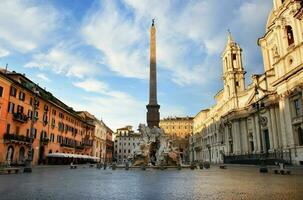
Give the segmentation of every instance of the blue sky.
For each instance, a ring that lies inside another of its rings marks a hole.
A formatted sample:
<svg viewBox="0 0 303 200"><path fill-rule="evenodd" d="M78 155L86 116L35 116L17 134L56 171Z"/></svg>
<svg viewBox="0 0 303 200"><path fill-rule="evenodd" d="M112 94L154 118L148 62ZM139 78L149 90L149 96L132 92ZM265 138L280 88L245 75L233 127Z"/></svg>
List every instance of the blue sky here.
<svg viewBox="0 0 303 200"><path fill-rule="evenodd" d="M221 79L222 71L221 54L227 39L227 29L231 30L234 40L239 43L243 50L243 61L245 69L247 82L249 82L251 74L263 72L261 53L256 40L264 34L267 17L272 7L272 0L133 0L54 0L50 1L40 0L0 0L0 67L8 63L9 69L23 73L76 110L87 110L97 117L102 119L113 129L129 124L137 127L139 123L145 123L146 113L145 105L148 101L149 33L152 18L156 18L157 38L158 98L160 106L161 117L174 116L194 116L201 110L214 104L213 96L223 87Z"/></svg>

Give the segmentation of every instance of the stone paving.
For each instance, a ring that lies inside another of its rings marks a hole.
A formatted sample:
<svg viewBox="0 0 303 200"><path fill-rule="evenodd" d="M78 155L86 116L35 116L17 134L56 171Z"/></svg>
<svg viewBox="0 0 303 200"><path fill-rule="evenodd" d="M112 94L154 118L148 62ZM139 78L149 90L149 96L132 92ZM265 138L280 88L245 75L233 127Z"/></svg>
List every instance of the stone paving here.
<svg viewBox="0 0 303 200"><path fill-rule="evenodd" d="M174 169L161 170L149 169L145 171L138 169L132 169L128 171L121 169L113 170L109 169L105 170L81 166L77 169L70 170L68 166L51 166L47 167L35 167L32 174L22 174L0 175L0 200L11 200L26 199L30 200L39 199L73 199L78 200L87 199L108 199L120 200L124 199L135 200L139 199L150 200L171 200L204 199L262 199L267 200L292 199L303 200L303 175L302 171L295 171L290 175L276 175L271 172L267 174L260 174L257 167L232 167L228 166L228 169L222 170L215 166L207 170L195 169L197 170L183 169L179 171Z"/></svg>

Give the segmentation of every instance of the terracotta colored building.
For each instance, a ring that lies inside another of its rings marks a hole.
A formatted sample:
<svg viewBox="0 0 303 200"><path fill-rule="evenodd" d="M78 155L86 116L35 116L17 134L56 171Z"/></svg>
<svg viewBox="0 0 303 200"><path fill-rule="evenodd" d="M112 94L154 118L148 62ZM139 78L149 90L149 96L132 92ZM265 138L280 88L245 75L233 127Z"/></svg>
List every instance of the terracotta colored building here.
<svg viewBox="0 0 303 200"><path fill-rule="evenodd" d="M33 125L33 165L50 162L55 163L67 163L72 160L65 158L57 154L82 155L87 161L92 158L92 148L93 140L92 135L94 131L94 125L81 116L70 107L65 104L55 97L49 92L38 86L22 74L14 72L7 72L1 69L0 74L0 163L6 163L9 161L13 164L22 164L28 156L28 151L31 144L31 128Z"/></svg>
<svg viewBox="0 0 303 200"><path fill-rule="evenodd" d="M109 127L105 127L107 128L106 139L106 162L107 162L111 163L113 159L114 146L113 137L113 132Z"/></svg>

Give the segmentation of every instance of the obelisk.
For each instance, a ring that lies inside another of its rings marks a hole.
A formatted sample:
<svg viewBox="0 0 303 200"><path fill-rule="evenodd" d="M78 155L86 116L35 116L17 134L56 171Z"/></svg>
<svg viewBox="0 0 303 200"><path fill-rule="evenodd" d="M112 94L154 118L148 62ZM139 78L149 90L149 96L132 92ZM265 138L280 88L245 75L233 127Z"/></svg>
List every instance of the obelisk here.
<svg viewBox="0 0 303 200"><path fill-rule="evenodd" d="M149 104L146 106L147 110L147 121L148 127L153 128L154 126L159 127L160 115L159 111L160 107L157 102L157 80L156 59L156 30L153 18L150 33L150 75L149 96Z"/></svg>

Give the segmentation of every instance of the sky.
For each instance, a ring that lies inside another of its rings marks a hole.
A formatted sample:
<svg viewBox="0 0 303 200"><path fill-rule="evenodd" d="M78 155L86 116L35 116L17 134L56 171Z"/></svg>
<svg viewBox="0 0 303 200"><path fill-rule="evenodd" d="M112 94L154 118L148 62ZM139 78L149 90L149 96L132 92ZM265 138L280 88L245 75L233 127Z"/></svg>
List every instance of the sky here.
<svg viewBox="0 0 303 200"><path fill-rule="evenodd" d="M0 66L8 65L8 70L26 74L26 76L76 110L86 110L105 122L109 127L115 130L126 125L131 125L137 128L140 123L146 123L146 104L148 104L149 64L149 39L151 20L155 18L157 33L157 52L158 102L161 106L160 111L161 118L172 116L194 116L202 109L208 108L214 104L214 95L223 87L221 54L227 42L227 30L230 30L234 39L243 48L243 59L244 67L247 72L246 79L248 84L252 74L263 72L263 62L260 49L257 44L257 39L264 35L267 18L273 5L271 0L72 0L0 0Z"/></svg>

